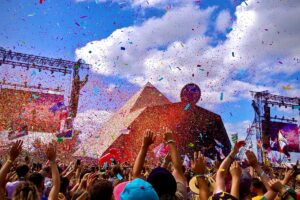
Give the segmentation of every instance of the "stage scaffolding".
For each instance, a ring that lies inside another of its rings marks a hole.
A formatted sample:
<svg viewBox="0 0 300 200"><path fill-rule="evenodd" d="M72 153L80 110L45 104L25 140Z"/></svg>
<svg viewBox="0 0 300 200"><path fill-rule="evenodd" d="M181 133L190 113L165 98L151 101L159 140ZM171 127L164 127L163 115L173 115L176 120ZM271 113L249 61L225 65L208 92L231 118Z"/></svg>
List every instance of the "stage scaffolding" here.
<svg viewBox="0 0 300 200"><path fill-rule="evenodd" d="M299 110L299 116L300 114L300 98L296 97L288 97L276 95L272 94L267 91L258 92L250 91L253 98L252 102L252 106L255 114L253 122L251 126L247 130L247 134L246 139L247 148L252 148L252 138L254 135L257 142L257 154L259 162L264 163L266 162L266 151L263 147L263 143L262 132L263 134L262 125L262 121L272 122L276 122L276 121L280 122L297 123L298 121L294 118L289 118L285 116L280 117L276 115L275 116L271 116L270 106L274 107L275 106L288 108L295 109ZM283 155L282 162L287 161L287 157ZM245 149L243 149L239 155L243 157Z"/></svg>

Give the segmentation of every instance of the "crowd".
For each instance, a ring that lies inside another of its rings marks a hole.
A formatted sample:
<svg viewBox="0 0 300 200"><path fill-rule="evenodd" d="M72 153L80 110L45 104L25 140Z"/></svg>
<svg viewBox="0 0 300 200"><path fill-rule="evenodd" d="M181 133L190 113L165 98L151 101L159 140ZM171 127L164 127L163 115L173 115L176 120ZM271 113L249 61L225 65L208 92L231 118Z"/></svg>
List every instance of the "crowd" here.
<svg viewBox="0 0 300 200"><path fill-rule="evenodd" d="M230 154L221 161L216 161L212 164L208 162L201 152L195 152L189 168L183 166L182 161L171 132L166 130L164 135L164 139L169 151L162 162L157 162L157 166L151 166L147 164L146 157L148 149L155 142L155 134L150 131L146 131L142 144L134 164L114 162L110 165L96 166L77 160L69 164L57 159L56 147L53 143L43 148L47 162L42 164L32 163L30 157L21 158L23 141L17 141L11 146L6 160L1 167L0 174L0 199L25 200L99 200L174 200L195 199L205 200L209 199L216 200L222 199L233 200L237 199L270 200L277 199L288 200L299 199L300 190L299 186L300 182L296 166L281 173L281 170L275 170L269 167L259 164L254 153L250 151L246 151L247 162L242 162L235 158L241 147L245 145L244 141L236 142Z"/></svg>

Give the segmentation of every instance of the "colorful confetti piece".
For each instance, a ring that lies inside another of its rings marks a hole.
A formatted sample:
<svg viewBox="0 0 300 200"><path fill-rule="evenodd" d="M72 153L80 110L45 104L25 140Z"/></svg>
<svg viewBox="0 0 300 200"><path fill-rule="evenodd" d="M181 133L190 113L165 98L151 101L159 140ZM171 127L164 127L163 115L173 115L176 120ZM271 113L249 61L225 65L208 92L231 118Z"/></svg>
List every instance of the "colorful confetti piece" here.
<svg viewBox="0 0 300 200"><path fill-rule="evenodd" d="M300 109L300 105L295 105L291 107L293 108L291 109Z"/></svg>
<svg viewBox="0 0 300 200"><path fill-rule="evenodd" d="M285 90L291 90L293 88L289 85L287 86L283 86L282 89Z"/></svg>
<svg viewBox="0 0 300 200"><path fill-rule="evenodd" d="M224 95L222 91L220 95L220 100L222 101L224 99Z"/></svg>
<svg viewBox="0 0 300 200"><path fill-rule="evenodd" d="M188 110L190 107L190 103L189 103L185 106L184 110Z"/></svg>
<svg viewBox="0 0 300 200"><path fill-rule="evenodd" d="M194 144L193 143L189 143L188 146L192 148L194 147Z"/></svg>

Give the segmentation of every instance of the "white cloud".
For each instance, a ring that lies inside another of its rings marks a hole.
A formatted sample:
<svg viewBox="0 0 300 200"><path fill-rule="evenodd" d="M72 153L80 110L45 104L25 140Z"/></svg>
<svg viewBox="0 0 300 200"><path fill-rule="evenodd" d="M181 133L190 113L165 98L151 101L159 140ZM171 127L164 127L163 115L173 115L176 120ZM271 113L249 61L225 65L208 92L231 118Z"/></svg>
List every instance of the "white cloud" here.
<svg viewBox="0 0 300 200"><path fill-rule="evenodd" d="M160 8L166 8L166 6L171 7L176 5L177 6L198 3L193 0L153 0L75 0L75 2L81 3L79 2L93 1L96 3L115 2L123 5L124 4L129 4L133 7L149 8L153 7Z"/></svg>
<svg viewBox="0 0 300 200"><path fill-rule="evenodd" d="M83 141L88 138L95 134L99 134L99 131L103 123L105 122L111 117L112 113L107 111L101 110L87 110L87 111L80 113L79 112L76 118L75 117L74 125L75 129L80 131L83 133L81 134L80 135L80 139Z"/></svg>
<svg viewBox="0 0 300 200"><path fill-rule="evenodd" d="M249 90L269 90L280 94L282 89L270 84L273 75L280 73L291 74L300 71L299 62L296 56L300 51L300 41L298 37L300 33L300 21L295 17L300 11L300 5L294 0L284 2L268 0L258 3L254 0L250 0L237 7L236 15L237 19L232 26L233 30L227 35L228 39L215 47L209 45L210 38L205 35L208 24L208 20L214 8L202 10L195 6L190 5L173 8L161 18L150 18L140 26L132 26L116 30L108 38L88 43L85 47L76 50L77 57L82 58L92 65L95 72L107 75L114 75L122 77L133 83L142 85L149 81L171 98L178 100L180 90L186 83L195 82L201 86L203 102L214 104L229 101L234 101L238 99L236 93L239 93L239 97L250 98ZM247 79L238 81L231 78L241 69L248 70ZM220 31L227 28L224 18L231 18L220 13L217 27ZM220 101L220 92L224 92L224 100ZM295 90L287 91L288 94L295 93ZM296 83L295 88L300 88ZM125 50L120 49L125 46ZM265 82L267 86L262 86ZM93 53L89 53L90 49Z"/></svg>
<svg viewBox="0 0 300 200"><path fill-rule="evenodd" d="M252 122L250 120L246 120L241 122L235 123L225 123L224 125L227 131L227 132L230 139L230 135L233 134L238 133L239 140L242 140L246 138L247 134L247 128L248 128L251 126Z"/></svg>
<svg viewBox="0 0 300 200"><path fill-rule="evenodd" d="M230 24L231 18L230 12L226 10L222 11L221 11L218 16L216 20L216 30L223 33L224 32L225 32L227 28L228 28Z"/></svg>

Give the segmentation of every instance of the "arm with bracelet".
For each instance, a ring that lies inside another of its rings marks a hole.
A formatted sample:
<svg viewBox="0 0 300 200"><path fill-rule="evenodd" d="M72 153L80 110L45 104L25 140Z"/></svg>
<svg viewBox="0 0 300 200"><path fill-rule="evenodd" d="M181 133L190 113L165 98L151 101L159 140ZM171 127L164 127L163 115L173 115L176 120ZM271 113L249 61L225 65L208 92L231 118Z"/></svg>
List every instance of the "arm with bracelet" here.
<svg viewBox="0 0 300 200"><path fill-rule="evenodd" d="M173 175L176 181L176 182L180 182L185 185L186 183L186 179L183 172L182 167L182 163L181 158L178 151L173 138L172 133L170 130L166 130L164 137L165 143L168 145L174 170L173 171Z"/></svg>
<svg viewBox="0 0 300 200"><path fill-rule="evenodd" d="M209 192L208 181L205 175L207 173L207 169L206 164L205 166L206 161L205 157L202 155L200 151L199 151L197 155L197 152L194 152L194 158L195 159L191 160L191 166L192 170L195 174L197 181L199 189L199 199L201 200L205 200L209 198Z"/></svg>
<svg viewBox="0 0 300 200"><path fill-rule="evenodd" d="M216 178L216 185L215 192L225 191L225 178L228 171L229 167L234 160L234 158L239 151L240 148L245 145L245 141L240 141L236 142L233 149L228 156L224 159L219 168L217 171Z"/></svg>
<svg viewBox="0 0 300 200"><path fill-rule="evenodd" d="M272 200L276 197L276 193L271 189L268 183L270 180L263 170L261 168L258 163L257 159L255 155L252 151L248 150L247 149L246 154L248 161L249 165L254 169L260 178L261 180L264 184L268 191L264 194L264 197L268 200Z"/></svg>

